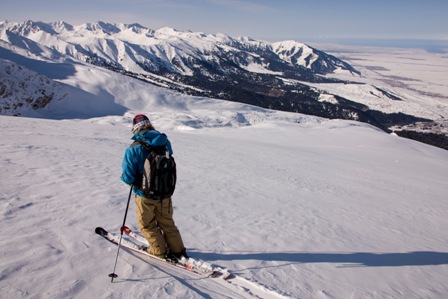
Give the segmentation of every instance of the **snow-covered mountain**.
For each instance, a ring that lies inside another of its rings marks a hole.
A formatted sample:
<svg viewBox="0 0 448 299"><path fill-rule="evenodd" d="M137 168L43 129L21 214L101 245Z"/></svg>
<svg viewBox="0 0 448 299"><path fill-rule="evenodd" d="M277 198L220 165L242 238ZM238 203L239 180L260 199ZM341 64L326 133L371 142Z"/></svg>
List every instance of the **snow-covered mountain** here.
<svg viewBox="0 0 448 299"><path fill-rule="evenodd" d="M61 84L35 72L9 61L4 60L0 60L0 76L2 79L0 82L0 97L2 101L0 105L0 114L19 115L21 111L26 110L34 109L34 110L43 108L51 102L62 100L66 95L62 89Z"/></svg>
<svg viewBox="0 0 448 299"><path fill-rule="evenodd" d="M158 30L147 29L138 24L112 24L101 22L91 23L75 26L62 22L47 23L28 21L21 23L0 23L0 27L4 35L3 39L10 41L14 36L28 39L76 59L109 66L135 73L170 73L191 76L195 74L204 72L204 67L208 66L210 73L221 72L226 75L245 70L264 73L281 73L285 66L308 69L322 74L340 70L356 72L351 66L336 58L301 43L290 41L271 44L246 38L233 38L224 34L208 35L196 32L183 32L170 28L162 28Z"/></svg>
<svg viewBox="0 0 448 299"><path fill-rule="evenodd" d="M59 100L65 95L82 94L82 98L90 98L99 87L78 84L75 79L79 65L95 65L155 85L182 93L240 102L271 109L304 113L329 118L349 119L370 123L384 130L422 122L426 124L441 120L440 103L435 103L436 109L422 109L413 103L414 97L397 91L390 87L366 82L359 71L340 59L302 43L291 41L271 43L244 37L234 38L224 34L205 34L200 32L180 31L171 28L149 29L137 24L113 24L101 22L89 23L76 26L62 22L49 23L26 21L24 22L0 22L0 59L7 60L1 67L11 63L43 76L43 81L67 84L62 92L45 88L49 94L44 96L48 100ZM0 106L1 114L23 114L21 102L41 102L41 87L35 87L33 100L28 95L25 101L20 93L2 93L3 102ZM15 86L24 85L19 79L2 75L0 82L2 88L11 90L12 80ZM118 103L114 94L110 94L111 102ZM17 98L23 99L15 104Z"/></svg>

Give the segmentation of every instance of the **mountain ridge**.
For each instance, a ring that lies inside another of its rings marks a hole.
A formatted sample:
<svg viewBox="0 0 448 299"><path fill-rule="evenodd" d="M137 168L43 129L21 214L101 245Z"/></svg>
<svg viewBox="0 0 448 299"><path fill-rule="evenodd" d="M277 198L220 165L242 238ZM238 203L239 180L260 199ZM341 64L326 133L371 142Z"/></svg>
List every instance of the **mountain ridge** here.
<svg viewBox="0 0 448 299"><path fill-rule="evenodd" d="M196 58L202 58L214 52L233 51L232 47L247 52L248 56L252 58L251 62L256 62L256 58L260 58L260 53L272 51L268 54L277 54L279 59L285 63L309 69L321 73L329 72L339 68L356 73L355 69L338 59L332 56L333 61L327 61L319 65L326 65L326 69L318 69L314 66L320 57L314 53L324 53L303 43L291 41L272 43L254 40L248 37L233 38L225 34L206 34L201 32L181 31L168 27L161 28L156 30L149 29L139 24L106 23L101 21L74 26L62 21L48 23L29 21L22 22L4 22L0 23L1 28L28 38L37 42L56 42L51 40L51 36L57 36L61 45L74 44L87 33L93 34L94 42L89 45L84 39L85 46L78 44L86 50L94 45L98 38L107 38L109 43L107 46L115 46L116 53L98 53L98 55L105 54L102 58L106 58L112 54L116 55L113 60L117 63L121 50L134 50L134 56L138 50L145 50L149 53L172 60L175 54L188 54ZM120 43L129 45L128 49L119 49ZM110 37L114 37L115 45L110 44ZM173 68L177 72L182 73L181 68ZM248 51L256 51L255 55ZM134 42L139 40L138 46ZM139 71L145 71L144 67ZM165 51L166 57L162 55ZM54 43L49 46L54 47ZM101 49L102 45L97 45ZM137 62L139 57L135 57ZM169 44L170 48L166 48Z"/></svg>

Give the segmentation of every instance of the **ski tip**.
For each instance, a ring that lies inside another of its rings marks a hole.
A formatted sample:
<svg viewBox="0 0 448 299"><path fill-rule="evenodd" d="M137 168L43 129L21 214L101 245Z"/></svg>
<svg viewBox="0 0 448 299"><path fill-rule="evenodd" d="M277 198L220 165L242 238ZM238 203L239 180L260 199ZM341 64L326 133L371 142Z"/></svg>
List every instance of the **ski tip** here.
<svg viewBox="0 0 448 299"><path fill-rule="evenodd" d="M107 235L107 231L105 230L101 227L96 227L95 229L95 233L96 233L103 236L106 235Z"/></svg>

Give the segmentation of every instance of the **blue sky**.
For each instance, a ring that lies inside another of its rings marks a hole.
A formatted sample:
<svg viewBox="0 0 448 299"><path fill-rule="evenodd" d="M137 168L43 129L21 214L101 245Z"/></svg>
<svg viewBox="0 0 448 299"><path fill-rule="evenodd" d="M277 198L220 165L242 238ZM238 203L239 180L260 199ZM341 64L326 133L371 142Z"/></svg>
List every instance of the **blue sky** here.
<svg viewBox="0 0 448 299"><path fill-rule="evenodd" d="M244 0L83 0L62 0L0 0L0 20L18 21L31 20L48 22L62 20L74 25L88 22L101 21L116 23L139 23L147 28L156 29L167 26L180 30L189 30L210 33L225 33L232 36L245 36L270 41L293 39L301 41L323 39L440 39L448 40L448 0L291 0L262 0L258 1Z"/></svg>

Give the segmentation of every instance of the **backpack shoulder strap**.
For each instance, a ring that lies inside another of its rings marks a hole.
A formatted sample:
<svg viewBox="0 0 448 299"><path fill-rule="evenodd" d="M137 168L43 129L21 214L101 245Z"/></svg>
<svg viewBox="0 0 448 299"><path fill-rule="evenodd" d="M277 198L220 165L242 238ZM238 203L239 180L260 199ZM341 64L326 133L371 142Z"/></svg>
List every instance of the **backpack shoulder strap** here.
<svg viewBox="0 0 448 299"><path fill-rule="evenodd" d="M152 148L148 143L143 140L139 139L137 139L131 144L131 148L132 147L136 146L140 144L141 145L146 149L151 152Z"/></svg>

